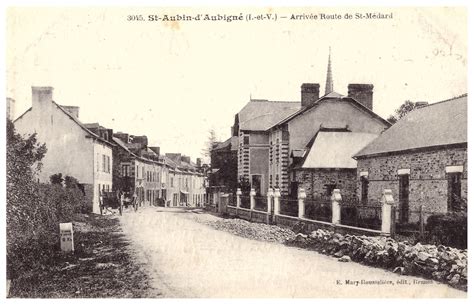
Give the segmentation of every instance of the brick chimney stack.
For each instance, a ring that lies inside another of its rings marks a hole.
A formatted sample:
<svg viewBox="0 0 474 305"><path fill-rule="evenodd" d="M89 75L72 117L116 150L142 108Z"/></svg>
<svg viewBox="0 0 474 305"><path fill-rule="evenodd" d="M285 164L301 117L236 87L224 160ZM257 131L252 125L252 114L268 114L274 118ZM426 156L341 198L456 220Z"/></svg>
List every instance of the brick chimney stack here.
<svg viewBox="0 0 474 305"><path fill-rule="evenodd" d="M197 158L196 161L196 163L197 167L201 167L202 165L202 159L201 158Z"/></svg>
<svg viewBox="0 0 474 305"><path fill-rule="evenodd" d="M181 161L186 163L190 164L191 160L190 162L190 157L188 156L183 156L185 155L181 156Z"/></svg>
<svg viewBox="0 0 474 305"><path fill-rule="evenodd" d="M306 107L310 105L314 102L319 99L320 90L320 86L319 84L311 83L303 83L301 86L301 105L302 107Z"/></svg>
<svg viewBox="0 0 474 305"><path fill-rule="evenodd" d="M40 109L43 107L51 107L51 106L53 99L53 92L54 88L52 87L37 87L33 86L32 89L32 106L33 110L35 108Z"/></svg>
<svg viewBox="0 0 474 305"><path fill-rule="evenodd" d="M149 148L156 154L159 156L160 156L160 147L156 146L150 146Z"/></svg>
<svg viewBox="0 0 474 305"><path fill-rule="evenodd" d="M357 101L363 105L367 108L371 110L373 110L373 90L374 86L371 84L349 84L348 87L348 97L354 98Z"/></svg>

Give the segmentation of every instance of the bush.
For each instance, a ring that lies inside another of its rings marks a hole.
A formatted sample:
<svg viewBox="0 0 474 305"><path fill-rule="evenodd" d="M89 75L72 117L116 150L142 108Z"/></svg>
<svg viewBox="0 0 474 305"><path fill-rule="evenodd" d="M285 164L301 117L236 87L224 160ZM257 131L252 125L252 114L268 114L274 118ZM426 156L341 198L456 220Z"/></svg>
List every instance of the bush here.
<svg viewBox="0 0 474 305"><path fill-rule="evenodd" d="M59 249L59 222L70 222L73 214L84 209L85 204L84 195L78 187L77 180L72 177L66 177L66 188L59 184L40 184L35 182L35 173L41 169L41 160L46 152L46 146L38 143L35 135L24 138L17 134L11 121L7 121L7 208L6 212L7 226L7 278L15 278L17 273L28 271L52 257L52 253ZM63 175L53 175L55 183Z"/></svg>
<svg viewBox="0 0 474 305"><path fill-rule="evenodd" d="M467 249L467 213L463 211L460 212L454 212L446 214L437 214L430 216L427 220L426 229L429 233L427 237L427 241L434 244L440 244L462 249Z"/></svg>

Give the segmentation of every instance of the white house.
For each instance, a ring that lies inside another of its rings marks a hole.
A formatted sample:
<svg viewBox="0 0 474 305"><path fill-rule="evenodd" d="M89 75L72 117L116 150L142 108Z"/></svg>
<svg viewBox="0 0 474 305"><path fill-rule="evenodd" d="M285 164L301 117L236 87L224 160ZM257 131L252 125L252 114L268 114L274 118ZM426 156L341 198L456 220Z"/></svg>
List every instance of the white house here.
<svg viewBox="0 0 474 305"><path fill-rule="evenodd" d="M79 107L69 106L62 106L53 101L53 87L32 87L32 107L14 121L15 127L20 134L31 134L36 133L38 141L46 144L47 152L42 162L42 169L38 176L39 182L49 182L49 177L54 174L62 173L63 177L68 175L77 179L81 185L85 195L92 206L93 213L99 213L99 190L112 190L112 149L113 145L107 137L101 137L87 129L79 120Z"/></svg>

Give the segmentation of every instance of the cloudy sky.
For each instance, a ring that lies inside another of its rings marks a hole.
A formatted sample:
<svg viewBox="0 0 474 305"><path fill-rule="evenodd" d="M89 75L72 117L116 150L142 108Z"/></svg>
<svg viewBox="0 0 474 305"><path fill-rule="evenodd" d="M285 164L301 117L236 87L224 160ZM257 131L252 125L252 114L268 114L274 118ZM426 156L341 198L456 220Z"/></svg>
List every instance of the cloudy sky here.
<svg viewBox="0 0 474 305"><path fill-rule="evenodd" d="M347 83L374 83L374 111L385 118L405 100L434 102L453 97L467 92L467 12L462 9L438 8L401 9L335 8L262 8L200 8L188 9L142 8L138 9L116 8L73 8L53 9L11 8L7 10L7 96L15 98L17 117L31 106L31 86L54 86L54 100L60 104L80 106L80 118L83 123L95 122L118 131L148 136L150 144L159 145L164 152L181 152L194 158L199 157L210 129L215 129L222 141L228 138L234 115L248 102L249 97L273 100L300 101L300 84L307 82L320 83L324 89L329 45L332 49L334 90L347 95ZM141 15L186 14L207 14L245 14L276 13L280 18L276 21L228 22L127 22L128 15ZM285 20L280 17L294 14L354 14L367 12L393 13L393 19L383 20Z"/></svg>

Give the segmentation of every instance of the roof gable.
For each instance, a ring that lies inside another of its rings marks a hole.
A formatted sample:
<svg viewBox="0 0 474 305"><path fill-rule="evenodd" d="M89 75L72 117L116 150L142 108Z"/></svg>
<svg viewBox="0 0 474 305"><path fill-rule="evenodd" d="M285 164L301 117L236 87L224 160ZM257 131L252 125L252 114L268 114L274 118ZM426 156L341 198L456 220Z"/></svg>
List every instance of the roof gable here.
<svg viewBox="0 0 474 305"><path fill-rule="evenodd" d="M320 98L316 101L310 105L299 110L288 116L277 123L268 128L270 129L282 125L305 113L310 110L317 107L325 102L347 102L357 108L368 114L383 124L388 127L392 125L391 124L371 110L366 107L360 103L356 99L349 97L345 97L335 92L333 92Z"/></svg>

